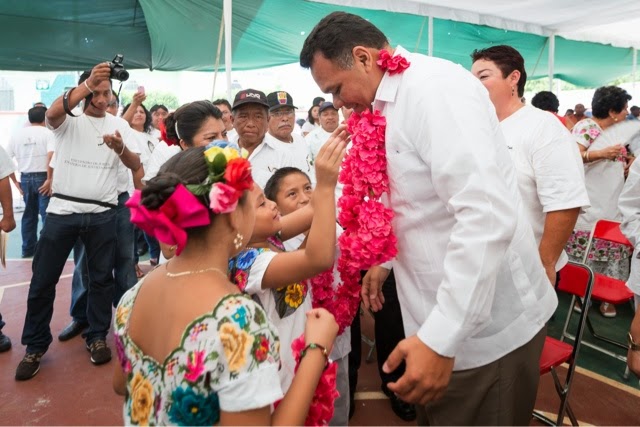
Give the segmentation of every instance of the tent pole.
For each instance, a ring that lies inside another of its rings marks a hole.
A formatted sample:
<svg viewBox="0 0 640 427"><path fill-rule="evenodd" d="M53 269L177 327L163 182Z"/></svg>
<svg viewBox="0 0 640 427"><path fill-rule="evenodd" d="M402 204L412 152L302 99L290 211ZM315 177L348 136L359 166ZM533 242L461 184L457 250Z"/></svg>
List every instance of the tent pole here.
<svg viewBox="0 0 640 427"><path fill-rule="evenodd" d="M232 79L231 81L232 61L232 0L224 0L224 5L223 12L225 24L225 69L227 85L227 99L231 102L232 98L231 93L231 87Z"/></svg>
<svg viewBox="0 0 640 427"><path fill-rule="evenodd" d="M220 28L218 38L218 43L216 56L214 68L214 75L212 93L211 98L212 102L215 98L215 92L216 84L219 68L220 55L221 55L222 42L224 33L224 16L221 17Z"/></svg>
<svg viewBox="0 0 640 427"><path fill-rule="evenodd" d="M422 23L416 42L416 45L414 51L415 53L419 53L419 48L420 42L422 38L424 26L425 26L427 19L427 17L424 17Z"/></svg>
<svg viewBox="0 0 640 427"><path fill-rule="evenodd" d="M637 64L638 60L637 55L638 50L634 48L632 48L633 55L632 56L633 60L632 71L632 88L634 91L636 86L637 70Z"/></svg>
<svg viewBox="0 0 640 427"><path fill-rule="evenodd" d="M554 68L555 46L555 35L551 34L549 37L549 56L548 61L549 67L548 71L549 79L549 91L553 92L554 90L553 86L554 76Z"/></svg>
<svg viewBox="0 0 640 427"><path fill-rule="evenodd" d="M428 25L428 56L433 56L433 33L434 35L433 27L433 23L434 21L432 16L429 16Z"/></svg>

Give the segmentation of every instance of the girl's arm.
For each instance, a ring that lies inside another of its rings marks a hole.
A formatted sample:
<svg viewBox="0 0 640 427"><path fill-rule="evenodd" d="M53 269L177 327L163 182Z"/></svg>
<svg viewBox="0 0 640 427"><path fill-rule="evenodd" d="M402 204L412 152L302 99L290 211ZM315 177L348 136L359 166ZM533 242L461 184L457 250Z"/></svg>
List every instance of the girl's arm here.
<svg viewBox="0 0 640 427"><path fill-rule="evenodd" d="M347 135L342 125L332 135L319 152L316 161L316 167L317 183L312 200L313 210L313 219L305 248L296 251L285 253L280 253L273 258L266 270L262 282L262 288L277 288L307 279L330 268L334 264L336 249L336 213L335 190L339 169L345 152Z"/></svg>

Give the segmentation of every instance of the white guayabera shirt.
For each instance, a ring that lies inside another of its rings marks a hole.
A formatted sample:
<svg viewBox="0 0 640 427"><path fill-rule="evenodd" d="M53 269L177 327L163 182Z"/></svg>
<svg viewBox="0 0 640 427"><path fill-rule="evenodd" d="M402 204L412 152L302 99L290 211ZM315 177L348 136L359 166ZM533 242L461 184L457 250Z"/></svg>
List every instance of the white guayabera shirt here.
<svg viewBox="0 0 640 427"><path fill-rule="evenodd" d="M460 66L445 60L410 53L399 46L395 53L404 56L412 65L400 75L385 75L378 88L373 106L387 118L386 149L391 193L390 204L395 214L393 225L398 239L398 257L393 261L406 335L415 335L441 356L455 357L454 370L470 369L491 363L530 341L543 327L557 306L557 299L539 258L538 249L520 197L513 164L487 91L476 78ZM464 104L469 114L459 115L460 104Z"/></svg>

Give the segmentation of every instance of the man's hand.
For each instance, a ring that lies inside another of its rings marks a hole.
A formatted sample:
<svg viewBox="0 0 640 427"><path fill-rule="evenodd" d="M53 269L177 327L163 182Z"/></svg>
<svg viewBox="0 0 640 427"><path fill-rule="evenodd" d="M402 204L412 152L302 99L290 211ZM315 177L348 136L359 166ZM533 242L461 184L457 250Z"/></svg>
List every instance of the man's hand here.
<svg viewBox="0 0 640 427"><path fill-rule="evenodd" d="M454 358L443 357L435 352L414 335L399 342L384 364L383 369L385 373L392 373L404 360L406 364L405 373L398 381L388 384L388 388L402 400L406 402L423 405L441 398L445 392L450 380L454 364Z"/></svg>
<svg viewBox="0 0 640 427"><path fill-rule="evenodd" d="M123 152L124 143L120 134L117 129L114 135L104 135L103 138L105 143L109 148L113 150L119 155Z"/></svg>
<svg viewBox="0 0 640 427"><path fill-rule="evenodd" d="M0 221L0 230L4 231L4 232L8 233L15 229L16 227L16 223L13 216L12 215L8 216L4 215Z"/></svg>
<svg viewBox="0 0 640 427"><path fill-rule="evenodd" d="M86 81L91 91L92 91L102 82L110 79L111 70L108 62L102 62L104 63L97 64L92 70L90 75Z"/></svg>
<svg viewBox="0 0 640 427"><path fill-rule="evenodd" d="M51 196L52 192L51 184L52 184L50 179L48 179L44 181L43 185L38 188L38 192L43 195L46 196Z"/></svg>
<svg viewBox="0 0 640 427"><path fill-rule="evenodd" d="M640 378L640 351L633 351L629 349L628 351L627 358L627 363L629 368L636 376Z"/></svg>
<svg viewBox="0 0 640 427"><path fill-rule="evenodd" d="M385 301L382 291L382 286L384 282L390 274L390 270L380 266L374 266L368 270L362 281L361 296L366 309L370 309L374 312L381 310Z"/></svg>
<svg viewBox="0 0 640 427"><path fill-rule="evenodd" d="M14 184L22 197L24 193L21 186L21 182L17 181L14 181Z"/></svg>

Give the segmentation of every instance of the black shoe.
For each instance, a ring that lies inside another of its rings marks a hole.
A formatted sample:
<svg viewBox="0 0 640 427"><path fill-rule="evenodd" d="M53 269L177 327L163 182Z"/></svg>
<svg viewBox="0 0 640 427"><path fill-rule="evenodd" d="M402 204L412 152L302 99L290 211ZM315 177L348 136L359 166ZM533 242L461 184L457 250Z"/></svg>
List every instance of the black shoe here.
<svg viewBox="0 0 640 427"><path fill-rule="evenodd" d="M355 401L354 396L352 393L350 396L349 404L350 402L349 411L349 418L350 420L353 416L355 411Z"/></svg>
<svg viewBox="0 0 640 427"><path fill-rule="evenodd" d="M416 420L416 413L415 406L404 401L399 398L392 392L387 388L383 385L382 390L384 394L388 396L390 400L392 409L395 414L401 419L408 422Z"/></svg>
<svg viewBox="0 0 640 427"><path fill-rule="evenodd" d="M0 353L3 352L9 351L12 345L9 337L0 332Z"/></svg>
<svg viewBox="0 0 640 427"><path fill-rule="evenodd" d="M139 256L142 256L146 254L148 251L149 250L148 245L144 244L146 245L139 245L137 252L138 257Z"/></svg>
<svg viewBox="0 0 640 427"><path fill-rule="evenodd" d="M16 370L15 377L16 380L21 381L28 380L34 377L38 372L40 368L40 361L45 352L41 352L39 353L26 353L22 360L19 364Z"/></svg>
<svg viewBox="0 0 640 427"><path fill-rule="evenodd" d="M112 357L111 352L104 339L98 339L87 345L87 349L91 354L91 362L96 365L104 364L110 361Z"/></svg>
<svg viewBox="0 0 640 427"><path fill-rule="evenodd" d="M61 341L66 341L71 339L81 334L88 326L88 324L72 320L63 330L59 335L58 338Z"/></svg>
<svg viewBox="0 0 640 427"><path fill-rule="evenodd" d="M35 254L36 253L31 253L27 254L22 254L21 258L25 259L28 258L33 258Z"/></svg>

